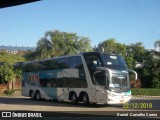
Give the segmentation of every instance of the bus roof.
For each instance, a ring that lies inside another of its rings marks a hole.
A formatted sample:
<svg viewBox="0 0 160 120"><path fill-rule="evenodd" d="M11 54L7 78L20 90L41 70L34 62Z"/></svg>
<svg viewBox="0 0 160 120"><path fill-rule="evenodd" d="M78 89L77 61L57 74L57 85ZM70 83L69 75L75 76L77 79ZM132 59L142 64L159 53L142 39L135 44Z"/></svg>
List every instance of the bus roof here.
<svg viewBox="0 0 160 120"><path fill-rule="evenodd" d="M77 56L81 56L83 54L103 54L112 55L116 55L114 54L108 53L94 52L84 52L82 53L70 55L66 55L57 57L48 58L40 60L36 60L22 63L25 64L37 62L49 60L56 59L64 58L69 57Z"/></svg>
<svg viewBox="0 0 160 120"><path fill-rule="evenodd" d="M55 59L66 58L67 57L80 56L81 54L80 52L79 54L67 55L56 57L49 58L38 60L37 60L26 62L22 63L25 64L37 62L50 60Z"/></svg>

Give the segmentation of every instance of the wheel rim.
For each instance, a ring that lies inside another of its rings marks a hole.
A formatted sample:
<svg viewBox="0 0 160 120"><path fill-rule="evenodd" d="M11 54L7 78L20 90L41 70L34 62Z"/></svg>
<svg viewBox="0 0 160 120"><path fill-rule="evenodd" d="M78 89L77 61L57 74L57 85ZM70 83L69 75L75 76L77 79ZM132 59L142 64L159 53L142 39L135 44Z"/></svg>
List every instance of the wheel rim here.
<svg viewBox="0 0 160 120"><path fill-rule="evenodd" d="M42 99L41 98L39 91L36 95L36 99L38 100Z"/></svg>
<svg viewBox="0 0 160 120"><path fill-rule="evenodd" d="M88 103L88 99L86 95L84 95L82 100L83 104L87 104Z"/></svg>
<svg viewBox="0 0 160 120"><path fill-rule="evenodd" d="M31 96L32 101L34 98L34 93L32 91Z"/></svg>
<svg viewBox="0 0 160 120"><path fill-rule="evenodd" d="M76 96L74 95L73 94L71 99L72 103L75 103L76 99Z"/></svg>

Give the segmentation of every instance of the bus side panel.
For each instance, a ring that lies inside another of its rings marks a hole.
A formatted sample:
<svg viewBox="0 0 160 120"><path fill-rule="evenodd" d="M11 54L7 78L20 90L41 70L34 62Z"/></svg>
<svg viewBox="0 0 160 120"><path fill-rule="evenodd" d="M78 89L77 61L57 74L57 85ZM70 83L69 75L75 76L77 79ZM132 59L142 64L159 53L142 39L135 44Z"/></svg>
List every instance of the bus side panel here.
<svg viewBox="0 0 160 120"><path fill-rule="evenodd" d="M49 87L45 87L41 88L42 92L40 93L44 93L42 95L43 98L48 99L46 98L53 99L57 99L57 88Z"/></svg>
<svg viewBox="0 0 160 120"><path fill-rule="evenodd" d="M96 86L96 96L97 100L96 98L97 102L98 103L107 103L107 95L108 95L106 90L103 88Z"/></svg>

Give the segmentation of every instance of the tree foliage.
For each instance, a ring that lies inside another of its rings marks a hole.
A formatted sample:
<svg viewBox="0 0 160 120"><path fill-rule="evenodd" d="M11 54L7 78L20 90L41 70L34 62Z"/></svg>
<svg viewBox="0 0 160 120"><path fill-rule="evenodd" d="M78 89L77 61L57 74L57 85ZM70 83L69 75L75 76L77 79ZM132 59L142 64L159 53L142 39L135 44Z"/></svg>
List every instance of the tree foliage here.
<svg viewBox="0 0 160 120"><path fill-rule="evenodd" d="M20 79L21 75L21 69L14 69L13 67L15 63L20 62L24 62L25 60L25 58L20 54L11 54L9 53L5 50L0 50L0 59L1 57L0 62L0 83L2 83L6 85L7 87L9 86L7 86L10 81L16 79L14 78L19 77Z"/></svg>
<svg viewBox="0 0 160 120"><path fill-rule="evenodd" d="M82 52L85 52L92 51L92 48L90 44L90 39L86 37L81 37L76 35L78 34L74 33L61 32L57 30L54 31L50 31L46 32L44 37L40 39L37 43L36 51L28 53L25 57L30 60L37 59L41 59L53 57L58 56L74 54Z"/></svg>
<svg viewBox="0 0 160 120"><path fill-rule="evenodd" d="M25 60L25 59L22 55L18 54L11 54L9 53L5 50L0 50L0 62L5 62L11 64L9 65L13 65L17 62L24 62Z"/></svg>
<svg viewBox="0 0 160 120"><path fill-rule="evenodd" d="M154 46L156 50L158 46L159 50L160 50L160 40L156 40L158 41L155 41Z"/></svg>
<svg viewBox="0 0 160 120"><path fill-rule="evenodd" d="M149 62L150 68L150 70L152 74L152 87L155 88L160 88L160 52L155 52L155 53L153 57Z"/></svg>
<svg viewBox="0 0 160 120"><path fill-rule="evenodd" d="M154 88L160 88L160 52L159 52L153 51L155 52L150 52L149 56L148 54L148 59L145 63L144 67L140 68L138 68L136 69L138 73L140 78L142 81L142 87L151 88L151 87Z"/></svg>
<svg viewBox="0 0 160 120"><path fill-rule="evenodd" d="M144 47L143 48L143 43L139 42L138 42L134 44L132 44L129 46L128 46L131 51L133 55L133 59L137 62L143 62L144 59L145 61L145 53L146 51Z"/></svg>
<svg viewBox="0 0 160 120"><path fill-rule="evenodd" d="M7 85L11 80L13 80L15 76L14 75L13 67L10 65L6 63L4 63L0 65L0 82ZM7 86L7 87L8 87L9 86Z"/></svg>

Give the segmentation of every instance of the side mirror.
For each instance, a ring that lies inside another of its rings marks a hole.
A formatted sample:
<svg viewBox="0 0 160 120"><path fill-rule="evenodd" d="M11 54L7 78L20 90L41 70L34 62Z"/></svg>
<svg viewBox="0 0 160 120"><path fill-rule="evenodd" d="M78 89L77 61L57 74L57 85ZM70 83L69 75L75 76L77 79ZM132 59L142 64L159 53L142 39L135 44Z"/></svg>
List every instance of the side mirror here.
<svg viewBox="0 0 160 120"><path fill-rule="evenodd" d="M133 70L129 69L128 70L128 71L134 73L135 75L135 80L137 80L137 72Z"/></svg>
<svg viewBox="0 0 160 120"><path fill-rule="evenodd" d="M108 68L104 67L96 67L96 70L99 71L103 71L103 69L106 73L110 74L110 70Z"/></svg>

